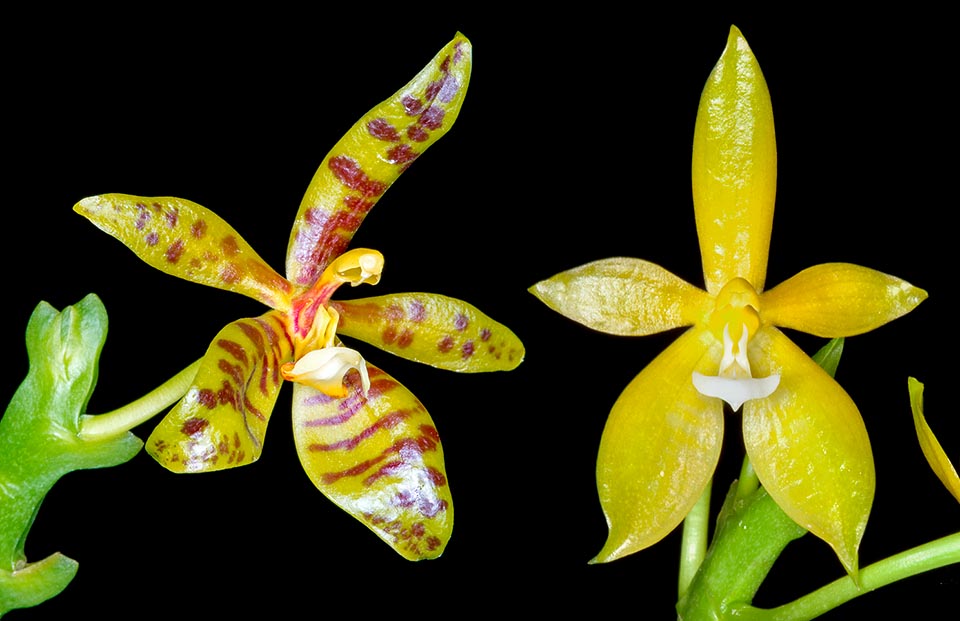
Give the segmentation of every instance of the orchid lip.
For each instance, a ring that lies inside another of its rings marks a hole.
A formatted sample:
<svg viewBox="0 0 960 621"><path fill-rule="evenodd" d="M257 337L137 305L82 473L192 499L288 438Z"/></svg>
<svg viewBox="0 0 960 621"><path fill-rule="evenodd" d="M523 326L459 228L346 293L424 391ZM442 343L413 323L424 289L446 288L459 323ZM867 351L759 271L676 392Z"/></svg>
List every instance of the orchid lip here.
<svg viewBox="0 0 960 621"><path fill-rule="evenodd" d="M309 386L332 397L343 398L348 392L344 382L344 377L351 369L355 369L360 373L363 393L366 396L370 387L370 380L365 361L359 353L346 347L326 347L311 351L300 358L295 364L289 363L282 365L281 370L283 377L288 380Z"/></svg>
<svg viewBox="0 0 960 621"><path fill-rule="evenodd" d="M780 384L780 375L776 374L761 378L736 378L720 376L708 376L694 371L691 376L695 389L705 396L720 398L729 404L734 412L738 411L745 401L769 397Z"/></svg>

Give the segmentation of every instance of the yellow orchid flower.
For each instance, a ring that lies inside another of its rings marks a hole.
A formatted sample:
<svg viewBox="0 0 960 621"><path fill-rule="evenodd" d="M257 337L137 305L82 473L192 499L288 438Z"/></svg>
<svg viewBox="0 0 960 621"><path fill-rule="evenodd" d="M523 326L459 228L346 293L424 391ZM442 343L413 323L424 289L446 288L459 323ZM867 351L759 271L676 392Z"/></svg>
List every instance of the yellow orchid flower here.
<svg viewBox="0 0 960 621"><path fill-rule="evenodd" d="M593 562L607 562L646 548L663 538L682 521L707 487L718 462L722 441L724 400L736 411L741 408L745 448L762 485L792 519L831 545L850 575L857 575L857 552L874 496L875 479L871 448L860 413L847 393L778 328L790 328L829 338L862 334L911 311L927 293L895 277L855 265L836 263L813 266L770 290L764 288L775 195L776 153L772 108L767 87L755 57L738 29L732 26L724 52L709 77L702 94L695 128L692 171L694 205L706 290L691 285L656 264L633 258L613 258L589 263L535 284L530 291L554 310L593 329L619 335L645 335L681 327L690 327L627 386L612 408L602 436L597 463L597 486L609 529L608 540Z"/></svg>
<svg viewBox="0 0 960 621"><path fill-rule="evenodd" d="M170 275L251 296L274 309L261 316L232 322L213 339L190 389L148 438L147 451L172 472L212 471L252 463L261 453L266 428L284 378L293 382L293 417L296 448L307 475L325 495L361 521L408 560L440 556L452 531L453 510L438 432L424 406L402 384L341 343L339 334L357 338L400 356L441 368L469 372L513 369L523 360L524 346L511 331L463 301L428 293L408 293L346 301L330 299L340 285L377 284L385 262L380 252L367 249L346 250L354 233L376 201L415 158L453 126L467 89L471 66L471 43L459 33L413 80L358 121L323 160L301 203L289 241L285 279L266 264L232 227L208 209L187 200L108 194L81 200L74 209L128 246L143 260Z"/></svg>

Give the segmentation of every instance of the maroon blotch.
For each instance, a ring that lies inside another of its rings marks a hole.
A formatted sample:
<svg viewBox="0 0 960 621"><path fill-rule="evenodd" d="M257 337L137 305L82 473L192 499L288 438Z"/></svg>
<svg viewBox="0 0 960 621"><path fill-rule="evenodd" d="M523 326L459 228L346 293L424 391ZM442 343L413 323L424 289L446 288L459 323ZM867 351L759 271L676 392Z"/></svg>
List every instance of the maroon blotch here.
<svg viewBox="0 0 960 621"><path fill-rule="evenodd" d="M168 262L175 263L179 260L183 253L184 249L184 243L182 239L177 239L166 249L165 256Z"/></svg>
<svg viewBox="0 0 960 621"><path fill-rule="evenodd" d="M429 138L429 134L421 127L418 125L411 125L407 130L407 135L410 140L417 142L421 142L425 141Z"/></svg>
<svg viewBox="0 0 960 621"><path fill-rule="evenodd" d="M401 98L401 102L407 115L414 116L420 113L423 108L423 104L419 99L409 95L405 95Z"/></svg>
<svg viewBox="0 0 960 621"><path fill-rule="evenodd" d="M438 351L442 353L447 353L453 348L454 344L454 339L449 336L445 336L442 340L438 342L437 347Z"/></svg>
<svg viewBox="0 0 960 621"><path fill-rule="evenodd" d="M196 220L191 226L191 234L194 238L198 239L202 239L206 233L207 227L207 223L203 220Z"/></svg>
<svg viewBox="0 0 960 621"><path fill-rule="evenodd" d="M420 117L420 122L426 127L431 130L436 130L440 128L445 114L444 110L442 108L435 106L430 106Z"/></svg>
<svg viewBox="0 0 960 621"><path fill-rule="evenodd" d="M367 126L369 134L378 139L391 142L398 142L400 138L398 131L385 119L379 117L368 122Z"/></svg>
<svg viewBox="0 0 960 621"><path fill-rule="evenodd" d="M206 419L194 417L185 421L181 427L180 432L185 435L190 436L200 433L209 425L209 421Z"/></svg>

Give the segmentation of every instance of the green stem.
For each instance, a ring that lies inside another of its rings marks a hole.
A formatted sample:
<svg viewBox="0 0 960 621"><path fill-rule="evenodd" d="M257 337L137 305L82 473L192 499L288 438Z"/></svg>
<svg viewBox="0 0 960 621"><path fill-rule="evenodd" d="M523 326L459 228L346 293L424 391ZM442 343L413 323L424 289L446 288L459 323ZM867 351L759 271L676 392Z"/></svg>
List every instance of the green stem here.
<svg viewBox="0 0 960 621"><path fill-rule="evenodd" d="M700 567L706 555L712 479L696 504L686 517L683 523L678 590L678 597L682 598Z"/></svg>
<svg viewBox="0 0 960 621"><path fill-rule="evenodd" d="M740 499L746 498L758 489L759 485L759 480L748 457L745 455L737 483L736 497Z"/></svg>
<svg viewBox="0 0 960 621"><path fill-rule="evenodd" d="M200 360L198 360L146 395L131 403L113 411L99 415L83 415L80 421L80 436L84 439L92 439L113 436L129 430L142 423L174 403L184 395L195 377L200 365Z"/></svg>
<svg viewBox="0 0 960 621"><path fill-rule="evenodd" d="M790 603L768 610L746 607L739 610L735 616L739 619L750 621L803 621L812 619L844 603L878 588L917 574L960 562L960 532L924 544L874 563L860 570L860 589L848 575L833 582Z"/></svg>

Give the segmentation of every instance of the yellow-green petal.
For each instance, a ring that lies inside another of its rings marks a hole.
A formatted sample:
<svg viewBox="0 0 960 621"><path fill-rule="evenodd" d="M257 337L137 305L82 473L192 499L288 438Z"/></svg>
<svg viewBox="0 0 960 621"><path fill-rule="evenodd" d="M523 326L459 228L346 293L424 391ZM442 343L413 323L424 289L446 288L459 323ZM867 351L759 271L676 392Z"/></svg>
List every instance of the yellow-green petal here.
<svg viewBox="0 0 960 621"><path fill-rule="evenodd" d="M292 359L292 346L285 333L286 328L283 316L274 310L260 317L233 322L218 334L208 349L193 384L184 397L159 424L146 442L147 451L164 466L174 472L214 471L252 463L260 456L267 425L283 380L279 369L282 364Z"/></svg>
<svg viewBox="0 0 960 621"><path fill-rule="evenodd" d="M770 397L748 401L743 409L743 432L746 451L761 483L787 515L800 525L831 545L848 573L856 578L858 570L858 547L866 526L875 491L875 470L869 439L861 416L855 404L839 384L776 328L768 326L758 331L750 345L750 358L757 376L781 373L780 385Z"/></svg>
<svg viewBox="0 0 960 621"><path fill-rule="evenodd" d="M593 562L611 561L653 545L670 533L684 518L700 497L712 476L719 458L723 431L723 401L699 394L694 387L691 378L692 371L715 372L722 348L707 330L695 327L684 333L655 359L627 386L614 405L602 435L597 466L598 491L609 529L608 540Z"/></svg>
<svg viewBox="0 0 960 621"><path fill-rule="evenodd" d="M595 261L561 273L534 285L529 291L554 310L569 318L595 330L618 335L638 336L651 334L693 324L704 317L711 309L711 300L707 293L683 280L660 266L640 259L618 257Z"/></svg>
<svg viewBox="0 0 960 621"><path fill-rule="evenodd" d="M912 412L919 442L923 453L935 474L955 498L960 502L960 476L927 423L923 413L923 393L924 385L913 377L908 377L908 387Z"/></svg>
<svg viewBox="0 0 960 621"><path fill-rule="evenodd" d="M308 476L322 493L368 527L408 561L440 557L449 539L453 526L453 508L439 436L430 416L420 401L396 380L378 368L368 364L370 386L365 396L357 371L345 376L349 396L341 399L332 398L309 387L294 384L293 425L295 442L301 462Z"/></svg>
<svg viewBox="0 0 960 621"><path fill-rule="evenodd" d="M707 291L715 296L727 282L737 277L744 278L759 292L763 290L765 279L776 189L776 148L772 107L768 90L759 66L746 41L737 28L731 27L725 50L710 75L701 96L695 128L692 170L695 214Z"/></svg>
<svg viewBox="0 0 960 621"><path fill-rule="evenodd" d="M875 270L848 263L827 263L808 268L763 294L761 298L761 315L765 323L793 329L828 338L851 336L870 331L911 311L927 297L927 293L905 281Z"/></svg>
<svg viewBox="0 0 960 621"><path fill-rule="evenodd" d="M371 110L356 123L325 157L304 195L290 236L286 262L286 274L292 282L301 286L311 286L330 261L344 252L363 219L385 191L417 157L451 128L458 115L466 93L471 71L472 49L469 41L458 32L424 69L394 95ZM406 200L415 202L417 198L408 196Z"/></svg>
<svg viewBox="0 0 960 621"><path fill-rule="evenodd" d="M228 223L208 209L191 201L168 197L143 197L120 194L106 194L83 199L75 205L74 210L87 218L97 227L121 241L148 264L166 273L198 283L243 294L274 308L288 308L293 286L270 267Z"/></svg>
<svg viewBox="0 0 960 621"><path fill-rule="evenodd" d="M473 306L460 300L436 294L422 293L402 293L347 301L332 301L329 306L341 314L337 334L359 339L401 357L444 369L462 372L477 372L515 369L522 361L525 353L523 344L510 329L490 318Z"/></svg>

